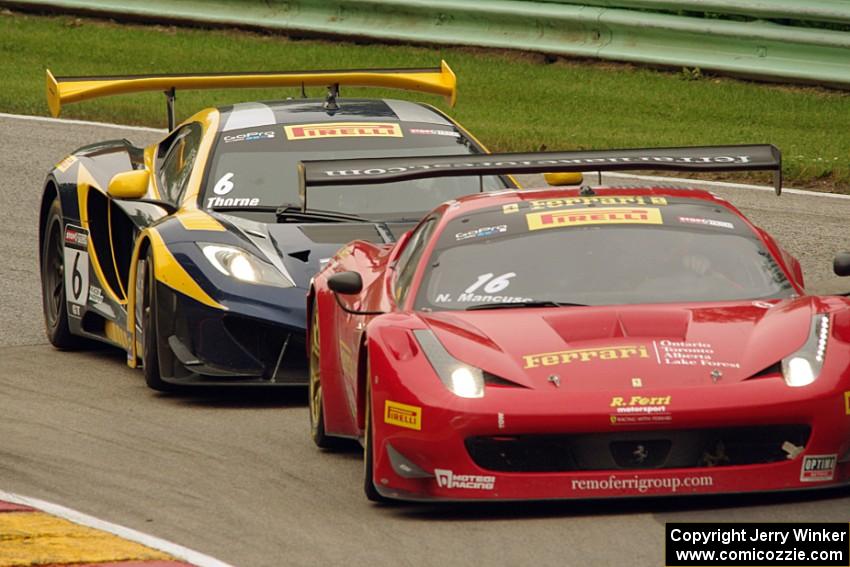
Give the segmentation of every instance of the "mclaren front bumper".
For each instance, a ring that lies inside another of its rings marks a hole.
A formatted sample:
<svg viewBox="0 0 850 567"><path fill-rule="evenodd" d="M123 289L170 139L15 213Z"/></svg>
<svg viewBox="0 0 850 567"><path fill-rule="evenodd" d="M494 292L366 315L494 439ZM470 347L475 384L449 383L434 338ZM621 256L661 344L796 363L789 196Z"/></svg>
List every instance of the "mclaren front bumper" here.
<svg viewBox="0 0 850 567"><path fill-rule="evenodd" d="M160 283L158 287L158 330L162 379L168 383L193 385L286 386L307 384L305 345L305 324L306 320L304 291L296 288L281 290L291 299L276 305L262 304L248 298L240 301L226 301L227 311L204 305Z"/></svg>

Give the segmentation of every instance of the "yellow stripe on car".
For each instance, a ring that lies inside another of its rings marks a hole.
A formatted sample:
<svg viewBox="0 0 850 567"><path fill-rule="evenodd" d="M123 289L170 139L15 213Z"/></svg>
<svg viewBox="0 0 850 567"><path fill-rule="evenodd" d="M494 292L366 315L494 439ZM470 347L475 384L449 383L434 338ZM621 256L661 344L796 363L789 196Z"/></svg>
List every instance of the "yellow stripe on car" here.
<svg viewBox="0 0 850 567"><path fill-rule="evenodd" d="M149 172L154 172L155 158L158 145L153 145L145 148L143 152L143 158L145 167ZM161 197L157 183L156 175L151 174L149 184L149 196L160 201Z"/></svg>
<svg viewBox="0 0 850 567"><path fill-rule="evenodd" d="M80 218L83 228L88 229L88 218L87 203L88 189L91 187L99 188L99 184L88 170L81 162L77 172L77 186L78 190L77 194Z"/></svg>
<svg viewBox="0 0 850 567"><path fill-rule="evenodd" d="M226 311L226 307L213 300L186 271L173 256L159 233L154 229L150 229L147 233L149 237L153 255L156 279L173 289L205 305Z"/></svg>
<svg viewBox="0 0 850 567"><path fill-rule="evenodd" d="M130 340L126 331L113 321L105 321L104 326L104 333L108 339L125 350L129 349L130 344Z"/></svg>
<svg viewBox="0 0 850 567"><path fill-rule="evenodd" d="M186 230L201 230L222 232L226 230L220 222L205 212L199 209L189 209L187 210L182 210L175 214L175 217Z"/></svg>
<svg viewBox="0 0 850 567"><path fill-rule="evenodd" d="M83 228L89 231L88 246L88 252L90 263L97 277L99 283L106 291L115 302L124 305L126 300L123 290L120 296L112 288L109 284L105 276L95 249L93 240L89 226L88 210L87 206L88 202L88 193L90 189L101 190L98 183L82 162L81 162L78 168L77 177L77 193L80 221Z"/></svg>
<svg viewBox="0 0 850 567"><path fill-rule="evenodd" d="M55 168L64 173L77 161L77 157L73 155L69 155L55 165Z"/></svg>
<svg viewBox="0 0 850 567"><path fill-rule="evenodd" d="M197 209L197 203L201 190L205 170L219 126L220 114L217 109L206 109L195 114L184 123L197 122L201 124L203 131L203 136L198 152L198 156L181 203L182 209Z"/></svg>
<svg viewBox="0 0 850 567"><path fill-rule="evenodd" d="M142 243L149 242L154 258L154 274L157 280L167 285L173 289L205 305L222 310L228 310L225 306L220 304L213 299L198 285L173 256L167 247L161 235L153 227L144 230L138 238L132 255L129 282L136 281ZM128 356L127 363L132 368L137 367L136 323L135 319L136 311L136 285L132 283L129 286L129 293L127 305L127 324L126 331Z"/></svg>

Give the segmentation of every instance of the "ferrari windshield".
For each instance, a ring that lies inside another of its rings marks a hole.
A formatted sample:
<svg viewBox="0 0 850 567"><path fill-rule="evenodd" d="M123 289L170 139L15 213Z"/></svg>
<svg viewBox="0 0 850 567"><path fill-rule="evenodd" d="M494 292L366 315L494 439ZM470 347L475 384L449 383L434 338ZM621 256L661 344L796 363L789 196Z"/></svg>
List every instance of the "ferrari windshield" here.
<svg viewBox="0 0 850 567"><path fill-rule="evenodd" d="M774 258L741 219L721 207L706 205L695 200L634 196L617 197L628 207L601 206L591 197L528 202L477 212L450 222L440 236L417 296L416 309L450 310L511 306L515 304L547 305L558 304L596 305L718 301L790 297L795 291Z"/></svg>
<svg viewBox="0 0 850 567"><path fill-rule="evenodd" d="M414 123L397 123L362 125L340 123L335 125L271 126L263 129L231 131L220 133L207 179L202 203L209 208L240 207L250 208L301 204L299 193L298 162L305 160L419 156L424 155L466 155L478 152L474 145L451 127ZM444 201L480 191L504 189L506 185L498 176L430 179L373 185L309 188L308 203L310 209L347 213L382 220L408 219L417 220L426 212Z"/></svg>

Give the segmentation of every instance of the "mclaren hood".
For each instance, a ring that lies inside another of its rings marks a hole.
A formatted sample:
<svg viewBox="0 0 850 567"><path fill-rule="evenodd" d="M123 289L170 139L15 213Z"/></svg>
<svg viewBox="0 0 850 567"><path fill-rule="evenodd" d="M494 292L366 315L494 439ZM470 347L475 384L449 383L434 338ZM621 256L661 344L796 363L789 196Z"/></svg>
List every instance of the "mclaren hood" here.
<svg viewBox="0 0 850 567"><path fill-rule="evenodd" d="M228 221L240 231L243 237L249 240L265 254L266 260L288 275L298 288L305 289L309 288L309 281L342 246L354 240L364 240L377 243L385 242L384 237L376 224L364 223L298 223L272 224L260 223L229 215Z"/></svg>

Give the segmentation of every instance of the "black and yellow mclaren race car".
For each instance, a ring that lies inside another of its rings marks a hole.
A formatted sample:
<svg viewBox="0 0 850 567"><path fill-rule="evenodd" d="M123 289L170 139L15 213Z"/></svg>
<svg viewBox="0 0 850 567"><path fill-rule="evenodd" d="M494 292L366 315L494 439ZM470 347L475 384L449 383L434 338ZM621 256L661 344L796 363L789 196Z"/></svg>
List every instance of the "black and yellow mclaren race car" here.
<svg viewBox="0 0 850 567"><path fill-rule="evenodd" d="M164 391L180 385L306 385L304 346L306 295L311 278L342 244L356 239L390 244L437 203L471 193L514 187L510 178L495 176L430 179L369 186L328 186L308 193L298 184L300 160L483 153L485 149L467 131L435 107L401 100L341 98L340 86L389 87L442 95L454 103L457 78L444 61L439 68L112 77L55 77L47 71L48 104L55 117L63 104L109 95L160 90L167 94L169 131L158 144L140 148L125 140L105 141L82 147L60 161L47 175L40 211L40 253L44 316L48 338L58 349L79 348L96 340L126 349L129 367L142 367L149 387ZM275 102L250 102L202 110L179 125L174 125L174 94L177 89L256 87L293 87L303 94L305 85L328 87L326 98L291 98Z"/></svg>

